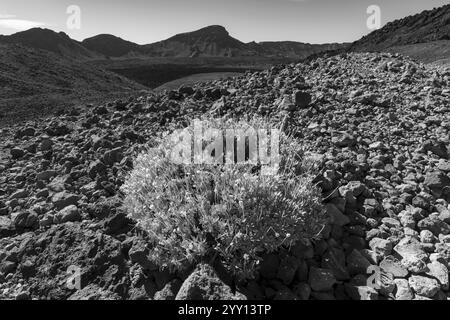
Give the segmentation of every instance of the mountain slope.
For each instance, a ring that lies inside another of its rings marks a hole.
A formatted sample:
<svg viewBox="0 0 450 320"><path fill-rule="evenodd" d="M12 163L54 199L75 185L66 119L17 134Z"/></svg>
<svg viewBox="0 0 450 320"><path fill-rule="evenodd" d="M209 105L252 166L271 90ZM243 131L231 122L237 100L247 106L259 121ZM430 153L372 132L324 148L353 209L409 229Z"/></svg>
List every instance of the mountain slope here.
<svg viewBox="0 0 450 320"><path fill-rule="evenodd" d="M450 40L450 4L442 7L431 10L425 11L415 15L391 22L382 28L371 33L353 44L351 48L363 50L364 49L368 50L375 49L379 50L395 46L428 42L440 40Z"/></svg>
<svg viewBox="0 0 450 320"><path fill-rule="evenodd" d="M39 113L43 108L48 107L48 100L58 96L57 101L60 106L69 102L73 98L79 99L119 92L126 92L144 89L144 87L116 74L77 61L62 57L44 50L39 50L15 44L0 44L0 117L10 114L15 114L35 112Z"/></svg>
<svg viewBox="0 0 450 320"><path fill-rule="evenodd" d="M418 14L391 22L379 30L373 32L352 44L349 50L356 51L384 51L397 52L408 55L426 62L441 60L443 56L450 59L447 48L450 46L450 4L445 6L422 12Z"/></svg>
<svg viewBox="0 0 450 320"><path fill-rule="evenodd" d="M9 36L2 36L0 39L1 43L20 44L31 48L44 50L52 52L68 58L98 58L102 56L99 54L91 51L86 48L77 41L72 39L66 34L62 32L57 33L48 29L35 28L25 31L19 32Z"/></svg>

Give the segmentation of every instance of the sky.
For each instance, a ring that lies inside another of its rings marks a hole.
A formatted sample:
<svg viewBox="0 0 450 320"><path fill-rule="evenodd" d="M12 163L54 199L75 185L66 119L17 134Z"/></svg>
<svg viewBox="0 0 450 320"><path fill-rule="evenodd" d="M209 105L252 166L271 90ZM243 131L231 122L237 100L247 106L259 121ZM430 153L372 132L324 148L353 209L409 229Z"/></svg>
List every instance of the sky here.
<svg viewBox="0 0 450 320"><path fill-rule="evenodd" d="M0 34L7 35L34 27L41 27L64 32L74 39L81 40L99 34L112 34L140 44L146 44L166 39L176 34L196 30L209 25L223 25L233 37L245 42L256 41L280 41L287 40L312 43L352 42L371 32L367 25L368 17L367 8L372 5L379 5L381 26L393 20L450 3L450 0L127 0L0 0Z"/></svg>

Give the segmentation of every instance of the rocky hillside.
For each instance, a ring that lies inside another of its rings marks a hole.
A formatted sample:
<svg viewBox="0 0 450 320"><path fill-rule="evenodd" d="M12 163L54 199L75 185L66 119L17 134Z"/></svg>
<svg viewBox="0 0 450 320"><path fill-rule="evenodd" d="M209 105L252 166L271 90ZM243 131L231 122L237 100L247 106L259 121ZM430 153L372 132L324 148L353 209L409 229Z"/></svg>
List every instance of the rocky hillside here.
<svg viewBox="0 0 450 320"><path fill-rule="evenodd" d="M426 11L398 20L389 23L381 29L373 32L353 44L353 47L363 50L384 49L394 46L428 42L442 40L450 40L450 4L442 7Z"/></svg>
<svg viewBox="0 0 450 320"><path fill-rule="evenodd" d="M352 44L351 50L356 51L389 51L393 52L406 53L415 58L428 62L442 59L442 55L449 59L450 57L448 50L450 46L450 5L446 5L432 10L424 11L415 15L403 18L389 23L379 30L373 32Z"/></svg>
<svg viewBox="0 0 450 320"><path fill-rule="evenodd" d="M75 110L60 117L18 124L1 130L0 161L0 297L15 299L179 299L200 298L189 294L196 292L203 298L241 299L349 299L446 300L449 295L450 233L449 89L450 70L423 65L403 57L387 54L352 54L316 59L304 64L275 67L269 70L222 81L217 81L134 99L126 99L96 106L85 112ZM236 294L231 283L223 282L210 267L200 265L192 273L174 274L158 270L147 258L151 248L147 243L145 234L125 217L118 191L131 167L135 153L159 131L205 113L215 116L224 115L231 117L257 114L270 117L303 141L321 162L322 170L317 180L323 191L323 200L329 216L329 224L321 234L322 240L289 248L265 256L256 280L236 284ZM81 270L81 291L67 286L67 270ZM378 285L372 286L367 272L372 265L380 277ZM215 290L203 290L204 286Z"/></svg>
<svg viewBox="0 0 450 320"><path fill-rule="evenodd" d="M79 98L111 93L132 91L144 89L144 87L116 74L70 59L65 58L45 50L41 50L14 44L0 44L0 119L13 117L17 121L17 117L26 116L30 113L37 115L43 112L49 104L50 100L60 104L68 103L70 99L75 97Z"/></svg>

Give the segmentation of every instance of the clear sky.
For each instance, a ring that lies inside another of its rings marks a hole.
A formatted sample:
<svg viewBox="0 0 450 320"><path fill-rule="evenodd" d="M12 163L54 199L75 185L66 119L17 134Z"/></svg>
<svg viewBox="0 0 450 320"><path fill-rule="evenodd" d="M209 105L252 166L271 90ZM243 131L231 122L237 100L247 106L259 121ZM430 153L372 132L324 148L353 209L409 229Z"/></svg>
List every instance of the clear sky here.
<svg viewBox="0 0 450 320"><path fill-rule="evenodd" d="M353 41L370 32L366 24L368 16L366 12L368 5L378 5L381 9L381 25L393 20L450 3L450 0L127 0L0 0L0 34L11 34L21 30L36 26L46 27L58 31L63 31L73 38L80 40L100 33L109 33L140 44L150 43L165 39L178 33L192 31L210 25L223 25L235 37L244 42L288 40L315 43L338 42L348 42ZM81 10L81 29L69 30L66 23L69 16L66 12L69 5L77 5Z"/></svg>

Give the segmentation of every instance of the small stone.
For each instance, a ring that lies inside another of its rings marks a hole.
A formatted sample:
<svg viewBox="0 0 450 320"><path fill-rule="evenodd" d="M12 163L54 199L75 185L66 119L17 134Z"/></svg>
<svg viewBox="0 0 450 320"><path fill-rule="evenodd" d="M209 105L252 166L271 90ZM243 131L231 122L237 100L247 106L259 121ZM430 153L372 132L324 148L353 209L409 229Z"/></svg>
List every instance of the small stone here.
<svg viewBox="0 0 450 320"><path fill-rule="evenodd" d="M66 191L62 191L62 192L57 193L52 196L52 201L56 208L56 209L60 210L71 205L78 205L79 197L79 196L70 193Z"/></svg>
<svg viewBox="0 0 450 320"><path fill-rule="evenodd" d="M24 189L20 189L15 192L10 196L10 200L16 199L20 199L27 198L29 196L29 192L28 191Z"/></svg>
<svg viewBox="0 0 450 320"><path fill-rule="evenodd" d="M54 215L47 213L45 215L41 217L39 223L40 227L48 227L52 225L54 221Z"/></svg>
<svg viewBox="0 0 450 320"><path fill-rule="evenodd" d="M380 279L379 284L380 288L379 289L380 293L385 296L388 297L393 293L396 287L394 280L394 276L390 273L389 273L382 271L380 275Z"/></svg>
<svg viewBox="0 0 450 320"><path fill-rule="evenodd" d="M191 86L184 85L182 86L178 89L178 92L181 94L192 95L196 92L195 91Z"/></svg>
<svg viewBox="0 0 450 320"><path fill-rule="evenodd" d="M366 286L354 286L349 284L345 284L345 290L349 297L353 300L378 300L378 292L373 288Z"/></svg>
<svg viewBox="0 0 450 320"><path fill-rule="evenodd" d="M438 141L428 140L422 146L422 150L426 152L430 151L440 157L446 159L448 158L448 154L447 147L446 143L442 141Z"/></svg>
<svg viewBox="0 0 450 320"><path fill-rule="evenodd" d="M428 256L422 248L421 244L416 242L412 242L407 239L403 239L394 249L402 258L401 262L402 266L406 268L411 272L416 273L420 273L425 271L427 267L426 268L426 263Z"/></svg>
<svg viewBox="0 0 450 320"><path fill-rule="evenodd" d="M300 299L301 300L309 300L311 294L311 290L310 286L306 283L300 283L294 287L294 292Z"/></svg>
<svg viewBox="0 0 450 320"><path fill-rule="evenodd" d="M438 262L443 264L448 267L446 259L440 254L438 253L431 253L429 259L432 262Z"/></svg>
<svg viewBox="0 0 450 320"><path fill-rule="evenodd" d="M377 141L369 145L369 149L374 150L385 150L387 149L384 143L380 141Z"/></svg>
<svg viewBox="0 0 450 320"><path fill-rule="evenodd" d="M310 93L302 91L296 91L294 99L296 107L297 106L300 108L305 108L309 106L312 100L311 95Z"/></svg>
<svg viewBox="0 0 450 320"><path fill-rule="evenodd" d="M285 257L281 262L278 271L277 278L283 281L284 284L287 285L291 284L296 274L297 270L297 261L298 260L293 257Z"/></svg>
<svg viewBox="0 0 450 320"><path fill-rule="evenodd" d="M285 301L289 301L298 300L298 298L288 287L284 286L283 286L282 287L278 289L274 298L272 299L276 300Z"/></svg>
<svg viewBox="0 0 450 320"><path fill-rule="evenodd" d="M425 176L424 185L431 189L431 191L435 193L435 195L439 197L442 193L442 191L445 187L449 187L450 185L450 178L440 171L434 171L436 172L431 172L429 173Z"/></svg>
<svg viewBox="0 0 450 320"><path fill-rule="evenodd" d="M401 228L401 224L398 220L391 218L383 218L381 222L389 228L395 228L399 229Z"/></svg>
<svg viewBox="0 0 450 320"><path fill-rule="evenodd" d="M72 301L117 301L121 299L117 294L110 291L104 289L95 284L89 284L80 290L75 291L67 300Z"/></svg>
<svg viewBox="0 0 450 320"><path fill-rule="evenodd" d="M438 280L441 285L441 289L446 290L446 292L449 288L449 273L447 267L441 263L437 262L434 262L427 265L428 270L425 275L427 275L434 278Z"/></svg>
<svg viewBox="0 0 450 320"><path fill-rule="evenodd" d="M347 258L347 265L348 271L351 275L362 274L367 274L368 269L371 265L371 264L368 259L367 259L357 250L353 250L349 256Z"/></svg>
<svg viewBox="0 0 450 320"><path fill-rule="evenodd" d="M273 279L277 277L280 262L278 256L275 254L268 254L263 258L263 262L261 263L260 270L261 276L267 279Z"/></svg>
<svg viewBox="0 0 450 320"><path fill-rule="evenodd" d="M14 232L14 226L12 222L9 218L2 216L0 216L0 238L7 237L13 234Z"/></svg>
<svg viewBox="0 0 450 320"><path fill-rule="evenodd" d="M309 277L309 284L314 291L327 291L331 290L333 286L336 282L336 280L331 270L318 268L314 267L311 267Z"/></svg>
<svg viewBox="0 0 450 320"><path fill-rule="evenodd" d="M29 278L35 275L36 271L36 268L35 263L29 260L27 260L21 264L19 268L21 273L25 278Z"/></svg>
<svg viewBox="0 0 450 320"><path fill-rule="evenodd" d="M149 260L149 250L146 244L142 241L135 241L129 251L130 262L138 264L144 269L149 269L152 267L152 263Z"/></svg>
<svg viewBox="0 0 450 320"><path fill-rule="evenodd" d="M414 295L409 285L409 284L408 280L404 279L395 279L394 281L396 285L396 289L395 298L397 300L412 300L414 297Z"/></svg>
<svg viewBox="0 0 450 320"><path fill-rule="evenodd" d="M332 142L335 146L343 148L346 147L351 147L355 145L356 143L356 139L351 135L347 134L343 134L343 135L337 137L333 137L332 140Z"/></svg>
<svg viewBox="0 0 450 320"><path fill-rule="evenodd" d="M440 286L439 282L435 279L430 278L421 276L414 275L409 278L409 284L412 289L419 295L424 297L431 298L440 290Z"/></svg>
<svg viewBox="0 0 450 320"><path fill-rule="evenodd" d="M43 138L39 146L39 150L43 151L43 152L51 150L53 146L53 142L52 140L48 138Z"/></svg>
<svg viewBox="0 0 450 320"><path fill-rule="evenodd" d="M418 222L417 227L421 230L430 230L435 236L439 236L439 234L443 234L445 235L450 233L450 226L446 223L439 219L438 216L434 215L430 215L430 216Z"/></svg>
<svg viewBox="0 0 450 320"><path fill-rule="evenodd" d="M379 238L375 238L370 241L369 245L372 250L381 255L386 256L390 254L392 250L392 244L390 241L383 239Z"/></svg>
<svg viewBox="0 0 450 320"><path fill-rule="evenodd" d="M47 189L43 189L36 192L36 197L39 198L47 198L49 195L49 191Z"/></svg>
<svg viewBox="0 0 450 320"><path fill-rule="evenodd" d="M350 223L350 219L345 215L333 204L329 203L325 205L325 206L327 213L330 217L330 222L331 224L341 226L341 227L346 225Z"/></svg>
<svg viewBox="0 0 450 320"><path fill-rule="evenodd" d="M32 211L27 210L23 211L17 212L12 213L11 218L17 230L18 229L34 229L39 226L38 225L39 222L37 214Z"/></svg>
<svg viewBox="0 0 450 320"><path fill-rule="evenodd" d="M401 224L406 228L414 229L416 226L416 222L414 218L411 214L404 214L406 215L402 215L400 219Z"/></svg>
<svg viewBox="0 0 450 320"><path fill-rule="evenodd" d="M348 183L346 187L347 188L351 191L354 197L358 197L360 196L367 191L367 186L362 183L358 181L352 181Z"/></svg>
<svg viewBox="0 0 450 320"><path fill-rule="evenodd" d="M45 181L49 181L49 180L57 175L57 172L53 170L49 170L40 173L36 175L37 180Z"/></svg>
<svg viewBox="0 0 450 320"><path fill-rule="evenodd" d="M10 153L13 159L17 159L21 158L25 155L25 151L23 149L19 148L14 148L10 150Z"/></svg>
<svg viewBox="0 0 450 320"><path fill-rule="evenodd" d="M0 273L6 276L9 274L14 272L16 268L16 263L11 261L4 261L0 263Z"/></svg>
<svg viewBox="0 0 450 320"><path fill-rule="evenodd" d="M114 163L118 163L122 161L123 157L122 148L115 148L115 149L108 151L104 154L103 159L104 163L107 165L113 165Z"/></svg>
<svg viewBox="0 0 450 320"><path fill-rule="evenodd" d="M421 242L426 243L435 243L437 239L431 231L427 230L423 230L420 232L420 236Z"/></svg>
<svg viewBox="0 0 450 320"><path fill-rule="evenodd" d="M57 224L62 224L68 222L74 222L79 221L81 220L81 216L78 209L75 205L69 205L58 212L54 217L54 223Z"/></svg>
<svg viewBox="0 0 450 320"><path fill-rule="evenodd" d="M153 300L157 300L166 301L175 300L176 294L180 288L182 284L181 280L175 279L171 281L163 288L163 289L155 293Z"/></svg>
<svg viewBox="0 0 450 320"><path fill-rule="evenodd" d="M387 273L393 274L392 275L396 278L403 278L407 276L408 275L408 271L402 266L400 261L398 261L395 257L391 256L387 256L380 264L380 268Z"/></svg>
<svg viewBox="0 0 450 320"><path fill-rule="evenodd" d="M406 227L403 231L405 236L410 237L416 238L419 237L419 233L413 229L411 228Z"/></svg>
<svg viewBox="0 0 450 320"><path fill-rule="evenodd" d="M343 250L338 249L334 248L329 248L325 253L322 258L322 263L321 265L323 268L331 270L337 280L347 280L351 278L345 266L345 254Z"/></svg>
<svg viewBox="0 0 450 320"><path fill-rule="evenodd" d="M24 301L32 299L30 298L30 294L29 293L24 291L25 292L21 292L16 295L15 300L18 301Z"/></svg>
<svg viewBox="0 0 450 320"><path fill-rule="evenodd" d="M422 300L429 301L433 299L419 295L416 295L414 299L412 300Z"/></svg>
<svg viewBox="0 0 450 320"><path fill-rule="evenodd" d="M28 127L23 129L22 129L17 132L15 136L16 138L20 139L26 137L33 137L35 135L36 131L33 127Z"/></svg>
<svg viewBox="0 0 450 320"><path fill-rule="evenodd" d="M450 210L444 210L438 215L439 219L448 224L449 222L450 224Z"/></svg>
<svg viewBox="0 0 450 320"><path fill-rule="evenodd" d="M450 171L450 161L445 160L441 159L438 164L438 169L446 173L449 173Z"/></svg>
<svg viewBox="0 0 450 320"><path fill-rule="evenodd" d="M89 167L89 176L93 179L95 179L97 175L103 176L106 175L107 171L107 169L106 165L102 162L98 160L96 161L91 163Z"/></svg>

